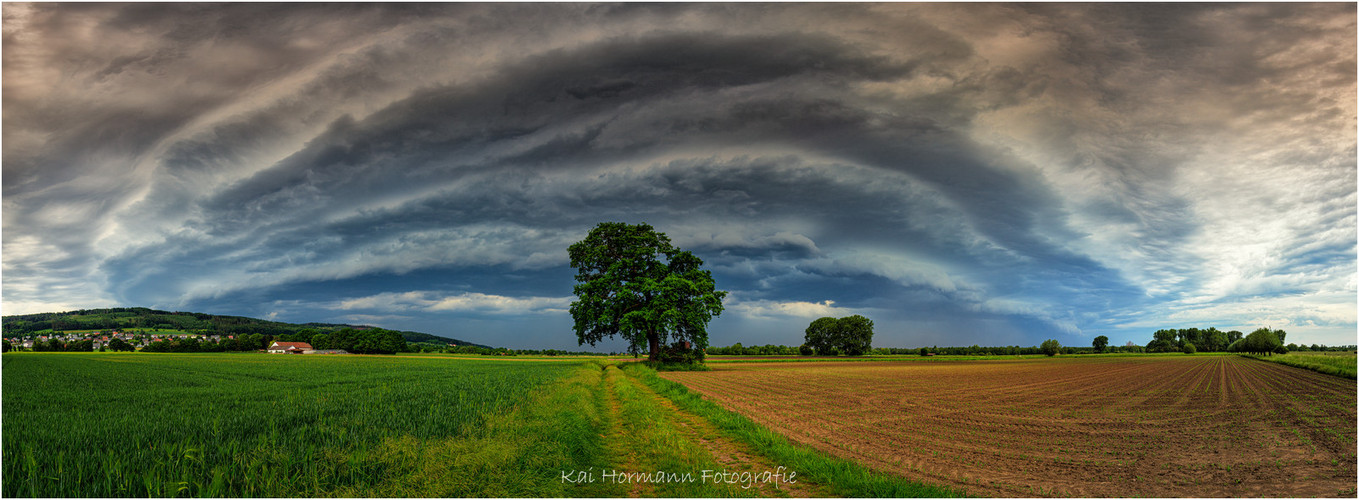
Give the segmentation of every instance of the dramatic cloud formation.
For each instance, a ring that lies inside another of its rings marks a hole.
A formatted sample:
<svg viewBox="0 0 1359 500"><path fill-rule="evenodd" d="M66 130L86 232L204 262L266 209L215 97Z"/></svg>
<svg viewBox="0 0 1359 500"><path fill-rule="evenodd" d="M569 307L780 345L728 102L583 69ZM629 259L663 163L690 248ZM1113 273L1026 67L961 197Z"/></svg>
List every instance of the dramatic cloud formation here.
<svg viewBox="0 0 1359 500"><path fill-rule="evenodd" d="M713 344L800 344L806 323L822 315L866 314L877 322L879 346L1036 344L1047 337L1082 346L1098 335L1145 344L1159 327L1284 328L1299 342L1354 343L1356 323L1356 14L1350 4L781 4L345 4L7 4L3 8L3 295L5 315L106 306L141 306L308 321L365 322L506 346L575 348L568 310L573 282L565 249L600 221L648 222L703 258L729 296L726 313L711 324Z"/></svg>

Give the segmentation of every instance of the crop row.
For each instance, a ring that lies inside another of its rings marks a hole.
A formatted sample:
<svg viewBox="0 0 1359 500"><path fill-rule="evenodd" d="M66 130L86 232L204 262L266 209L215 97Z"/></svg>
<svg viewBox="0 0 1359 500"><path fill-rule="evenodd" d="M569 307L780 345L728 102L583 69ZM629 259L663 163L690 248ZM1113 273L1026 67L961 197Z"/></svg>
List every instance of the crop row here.
<svg viewBox="0 0 1359 500"><path fill-rule="evenodd" d="M1178 357L915 363L810 363L750 365L666 376L803 443L909 477L967 489L975 493L1014 496L1042 494L1192 496L1242 495L1273 491L1278 494L1334 495L1355 480L1355 382L1233 356ZM1234 472L1203 468L1218 464Z"/></svg>

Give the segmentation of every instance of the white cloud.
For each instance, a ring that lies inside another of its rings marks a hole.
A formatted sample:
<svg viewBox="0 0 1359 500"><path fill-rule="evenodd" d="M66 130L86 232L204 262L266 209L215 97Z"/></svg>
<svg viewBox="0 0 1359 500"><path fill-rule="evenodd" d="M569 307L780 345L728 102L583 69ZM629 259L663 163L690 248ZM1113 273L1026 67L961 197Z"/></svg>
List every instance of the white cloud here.
<svg viewBox="0 0 1359 500"><path fill-rule="evenodd" d="M401 293L390 292L375 295L343 300L330 304L327 308L337 310L362 310L434 312L467 312L504 315L544 314L559 314L567 312L574 297L510 297L472 292L450 295L435 291L412 291Z"/></svg>
<svg viewBox="0 0 1359 500"><path fill-rule="evenodd" d="M819 302L793 301L782 301L762 299L756 300L742 300L737 298L737 294L730 294L726 302L724 310L751 318L785 318L789 317L800 318L839 317L862 313L855 309L837 307L834 300L826 300Z"/></svg>

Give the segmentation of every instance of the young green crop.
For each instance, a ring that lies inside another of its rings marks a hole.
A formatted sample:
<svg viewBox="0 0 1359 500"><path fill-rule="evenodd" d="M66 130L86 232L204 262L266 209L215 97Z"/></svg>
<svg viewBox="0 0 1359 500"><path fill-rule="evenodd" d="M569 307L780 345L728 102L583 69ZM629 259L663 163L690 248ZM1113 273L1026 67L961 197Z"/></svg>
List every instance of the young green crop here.
<svg viewBox="0 0 1359 500"><path fill-rule="evenodd" d="M348 491L362 495L385 477L390 464L369 458L385 443L403 439L417 443L466 436L480 428L487 416L511 409L537 390L568 374L577 363L475 361L390 357L201 354L191 355L22 353L3 356L3 495L8 497L245 496L327 496L329 492Z"/></svg>

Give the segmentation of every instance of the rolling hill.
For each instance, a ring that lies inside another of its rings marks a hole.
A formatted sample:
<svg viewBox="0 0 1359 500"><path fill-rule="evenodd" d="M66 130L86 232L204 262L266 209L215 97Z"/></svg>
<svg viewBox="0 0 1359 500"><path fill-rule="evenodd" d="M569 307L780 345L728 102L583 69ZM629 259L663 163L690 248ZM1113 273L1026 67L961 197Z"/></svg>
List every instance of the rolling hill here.
<svg viewBox="0 0 1359 500"><path fill-rule="evenodd" d="M63 312L5 316L0 318L4 336L20 336L51 331L95 330L141 328L227 335L254 333L273 335L292 334L304 329L314 329L323 332L349 328L362 329L375 327L370 325L360 325L325 323L311 323L297 324L271 321L239 316L227 316L188 312L172 312L136 307L80 310ZM408 342L467 345L487 348L491 347L454 338L439 336L421 332L399 331Z"/></svg>

